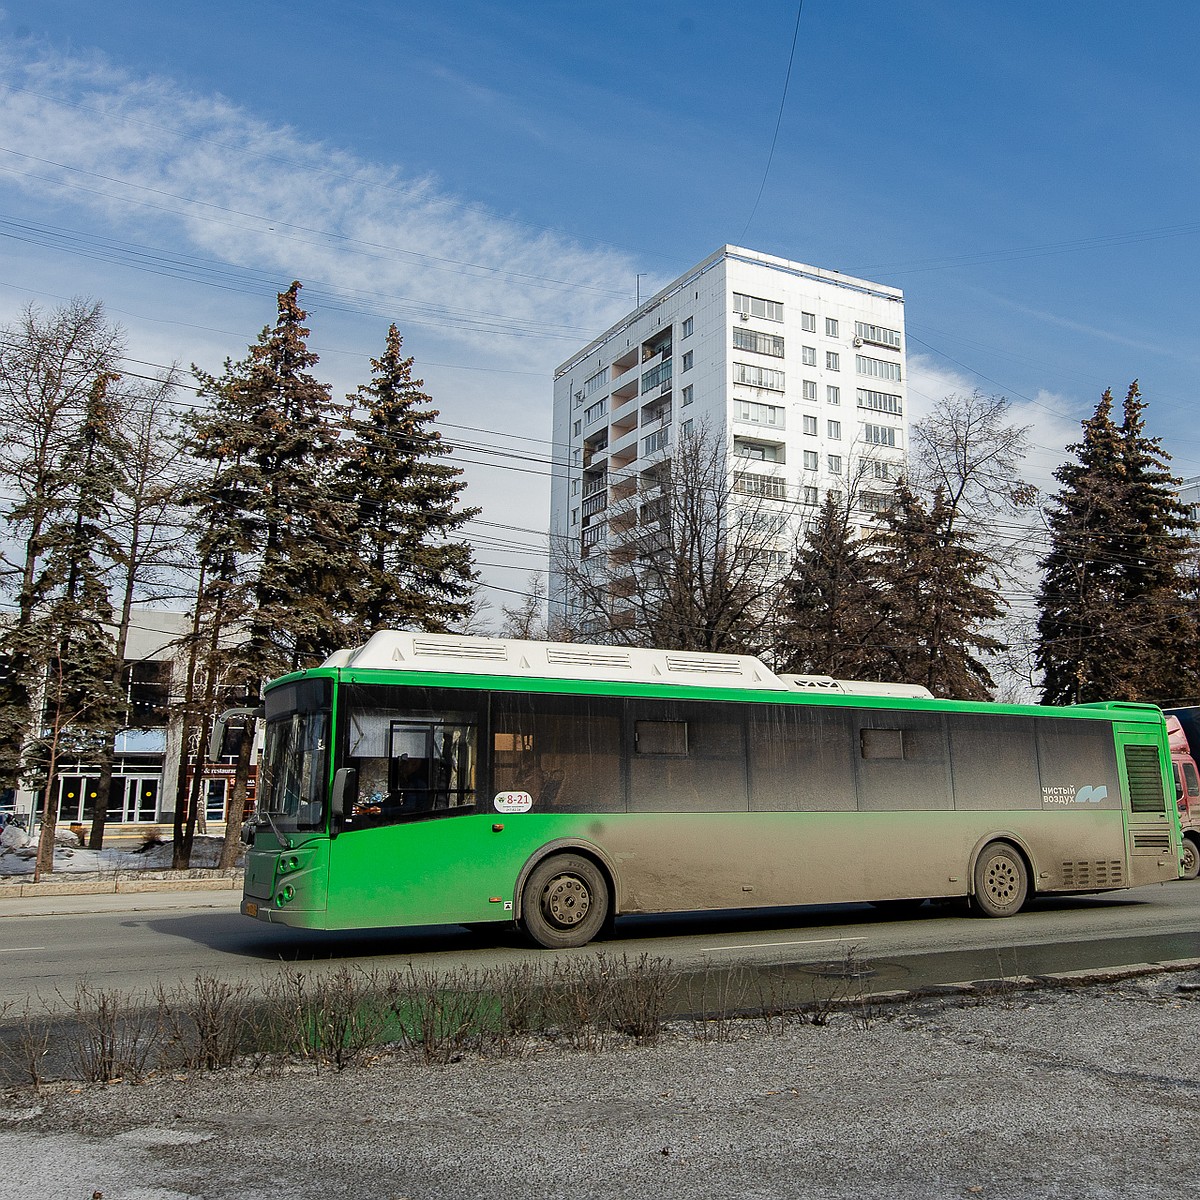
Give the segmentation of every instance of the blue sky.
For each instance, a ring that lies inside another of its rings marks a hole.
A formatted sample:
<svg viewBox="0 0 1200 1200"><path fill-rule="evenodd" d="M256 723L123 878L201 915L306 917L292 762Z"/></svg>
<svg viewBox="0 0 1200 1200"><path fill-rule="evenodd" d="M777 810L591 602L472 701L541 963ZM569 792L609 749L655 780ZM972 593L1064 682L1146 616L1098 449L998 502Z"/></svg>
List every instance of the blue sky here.
<svg viewBox="0 0 1200 1200"><path fill-rule="evenodd" d="M1136 375L1180 475L1200 476L1200 438L1192 404L1200 350L1193 286L1200 244L1195 47L1200 41L1200 6L1182 2L1062 4L805 0L775 152L763 187L797 16L794 0L747 5L607 2L285 3L0 1L0 320L80 293L100 298L127 328L132 359L219 367L274 317L274 292L301 278L323 374L341 394L364 380L394 318L460 447L472 502L485 508L474 538L496 605L515 602L529 571L544 566L552 368L630 307L639 273L644 296L728 241L898 286L905 292L912 411L952 390L1007 394L1034 429L1033 473L1042 484L1106 386L1119 395Z"/></svg>

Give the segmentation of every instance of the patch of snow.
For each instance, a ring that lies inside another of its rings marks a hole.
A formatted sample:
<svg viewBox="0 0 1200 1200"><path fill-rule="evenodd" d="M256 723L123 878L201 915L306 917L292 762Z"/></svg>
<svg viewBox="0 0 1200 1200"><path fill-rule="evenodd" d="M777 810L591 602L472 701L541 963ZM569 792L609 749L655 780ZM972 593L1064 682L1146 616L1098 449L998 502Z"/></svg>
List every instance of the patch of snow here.
<svg viewBox="0 0 1200 1200"><path fill-rule="evenodd" d="M80 846L73 835L69 845L55 841L53 874L141 870L165 870L171 868L173 849L171 840L144 847L126 844L96 851ZM38 844L26 836L24 844L11 847L6 839L13 827L9 826L0 840L0 877L33 874ZM215 868L218 864L224 838L210 835L195 835L190 864L193 868Z"/></svg>

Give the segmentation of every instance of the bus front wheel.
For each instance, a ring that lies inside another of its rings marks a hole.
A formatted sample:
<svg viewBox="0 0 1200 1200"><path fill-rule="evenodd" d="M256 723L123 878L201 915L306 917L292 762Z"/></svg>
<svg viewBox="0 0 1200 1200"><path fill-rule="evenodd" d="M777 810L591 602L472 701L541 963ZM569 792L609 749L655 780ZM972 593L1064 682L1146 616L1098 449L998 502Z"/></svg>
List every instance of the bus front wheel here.
<svg viewBox="0 0 1200 1200"><path fill-rule="evenodd" d="M1011 916L1021 910L1029 894L1028 872L1023 857L1014 847L1006 843L995 842L986 846L980 854L975 866L973 904L978 911L989 917Z"/></svg>
<svg viewBox="0 0 1200 1200"><path fill-rule="evenodd" d="M609 888L604 875L591 860L577 855L555 855L538 864L530 874L522 894L522 921L526 934L536 944L548 949L563 949L585 945L601 931L607 919L610 905Z"/></svg>

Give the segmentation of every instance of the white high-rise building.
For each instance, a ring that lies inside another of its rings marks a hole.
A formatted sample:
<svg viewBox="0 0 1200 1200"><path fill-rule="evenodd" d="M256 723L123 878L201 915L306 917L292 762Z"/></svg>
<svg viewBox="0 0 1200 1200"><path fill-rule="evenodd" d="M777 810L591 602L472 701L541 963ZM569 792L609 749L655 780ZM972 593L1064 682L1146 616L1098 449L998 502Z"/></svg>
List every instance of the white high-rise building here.
<svg viewBox="0 0 1200 1200"><path fill-rule="evenodd" d="M702 430L725 445L733 491L777 503L789 517L778 544L780 564L789 561L797 534L832 489L854 498L854 514L865 529L888 502L891 485L901 472L907 446L903 296L897 289L733 246L726 245L653 296L561 365L555 372L551 533L556 552L578 561L612 553L624 531L654 511L657 465L669 458L679 441ZM550 594L556 605L567 600L562 569L553 563Z"/></svg>

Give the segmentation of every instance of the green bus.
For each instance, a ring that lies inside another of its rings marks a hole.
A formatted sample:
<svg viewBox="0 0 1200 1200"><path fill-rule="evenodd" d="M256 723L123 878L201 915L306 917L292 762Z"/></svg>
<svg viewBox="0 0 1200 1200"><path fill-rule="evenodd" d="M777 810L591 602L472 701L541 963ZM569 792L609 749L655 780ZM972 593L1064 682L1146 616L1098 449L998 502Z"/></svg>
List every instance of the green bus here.
<svg viewBox="0 0 1200 1200"><path fill-rule="evenodd" d="M919 689L775 674L754 657L384 631L316 668L279 678L264 690L265 737L241 912L262 921L326 930L516 921L534 943L551 949L585 945L620 914L862 902L915 904L930 898L965 897L983 915L1011 916L1034 894L1096 892L1180 878L1181 845L1164 717L1153 705L1113 703L1056 708L938 700Z"/></svg>

